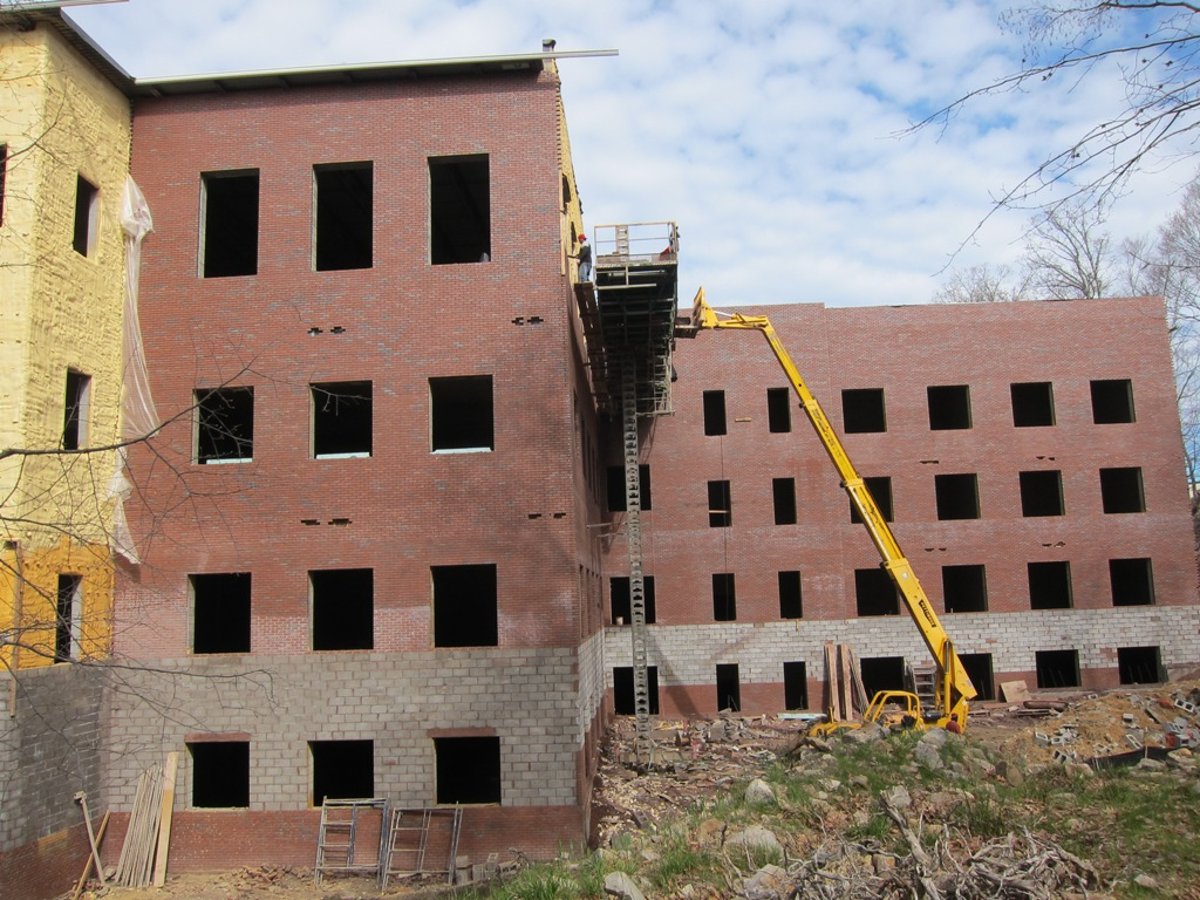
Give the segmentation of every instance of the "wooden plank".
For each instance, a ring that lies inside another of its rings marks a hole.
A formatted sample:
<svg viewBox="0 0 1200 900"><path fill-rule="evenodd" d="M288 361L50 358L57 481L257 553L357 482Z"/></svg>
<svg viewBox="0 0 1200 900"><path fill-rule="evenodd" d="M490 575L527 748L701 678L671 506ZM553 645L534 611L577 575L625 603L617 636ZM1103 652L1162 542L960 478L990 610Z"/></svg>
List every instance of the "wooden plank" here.
<svg viewBox="0 0 1200 900"><path fill-rule="evenodd" d="M1022 702L1030 697L1024 680L1016 680L1018 681L1002 682L1000 685L1001 694L1006 702Z"/></svg>
<svg viewBox="0 0 1200 900"><path fill-rule="evenodd" d="M72 894L71 900L78 900L87 881L94 862L93 855L88 855L84 868ZM106 811L103 817L95 836L95 846L99 847L102 843L110 817L112 811Z"/></svg>
<svg viewBox="0 0 1200 900"><path fill-rule="evenodd" d="M176 782L179 752L173 751L168 753L164 772L160 819L154 868L153 885L157 887L163 887L165 883Z"/></svg>
<svg viewBox="0 0 1200 900"><path fill-rule="evenodd" d="M836 662L836 650L833 642L827 641L824 645L824 656L829 713L831 722L836 722L844 720L840 708L840 691L838 687L838 674Z"/></svg>
<svg viewBox="0 0 1200 900"><path fill-rule="evenodd" d="M852 692L852 682L851 669L849 660L850 648L844 644L838 644L838 651L840 687L842 692L842 701L846 720L852 722L859 722L859 717L854 707Z"/></svg>
<svg viewBox="0 0 1200 900"><path fill-rule="evenodd" d="M852 691L857 708L864 714L872 699L867 696L861 674L861 668L856 653L852 650L848 650L851 668L851 677Z"/></svg>

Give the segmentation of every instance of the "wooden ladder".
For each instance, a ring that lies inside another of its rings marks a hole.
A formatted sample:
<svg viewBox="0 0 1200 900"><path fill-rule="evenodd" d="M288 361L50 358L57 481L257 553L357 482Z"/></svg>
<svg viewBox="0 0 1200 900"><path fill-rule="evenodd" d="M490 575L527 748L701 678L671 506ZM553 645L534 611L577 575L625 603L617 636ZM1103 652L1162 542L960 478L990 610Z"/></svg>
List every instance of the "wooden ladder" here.
<svg viewBox="0 0 1200 900"><path fill-rule="evenodd" d="M927 715L935 712L937 699L936 695L937 687L936 683L937 673L936 667L931 664L913 666L912 671L914 690L921 702L923 713Z"/></svg>

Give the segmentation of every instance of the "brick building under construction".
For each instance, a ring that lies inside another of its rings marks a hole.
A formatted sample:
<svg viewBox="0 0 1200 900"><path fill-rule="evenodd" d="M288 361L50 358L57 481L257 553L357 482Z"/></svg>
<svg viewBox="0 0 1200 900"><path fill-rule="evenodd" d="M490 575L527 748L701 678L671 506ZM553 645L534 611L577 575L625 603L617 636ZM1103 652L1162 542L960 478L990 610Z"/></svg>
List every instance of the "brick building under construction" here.
<svg viewBox="0 0 1200 900"><path fill-rule="evenodd" d="M580 278L576 247L584 226L559 89L558 53L154 80L129 79L53 8L3 22L43 36L50 54L91 65L129 105L131 174L153 215L154 231L140 251L140 349L160 430L127 448L129 553L117 557L111 628L111 666L50 665L14 680L0 760L17 798L42 752L63 737L22 720L23 709L52 708L86 676L100 712L84 746L57 753L57 784L86 789L113 818L106 853L118 852L140 774L174 752L180 760L170 856L172 871L267 863L312 865L325 798L385 798L401 808L455 810L457 853L475 862L513 847L541 856L585 840L599 742L609 715L633 711L630 549L645 575L644 649L652 712L679 715L823 708L822 646L834 639L857 649L868 688L896 686L927 653L900 606L772 356L756 336L718 333L676 339L678 237L671 223L595 227L597 282ZM984 698L1010 678L1047 688L1153 682L1196 662L1200 624L1191 523L1162 301L1136 300L838 309L809 304L767 308L904 545ZM70 802L0 828L0 875L51 890L82 864L85 840ZM639 547L628 546L626 452L639 467Z"/></svg>

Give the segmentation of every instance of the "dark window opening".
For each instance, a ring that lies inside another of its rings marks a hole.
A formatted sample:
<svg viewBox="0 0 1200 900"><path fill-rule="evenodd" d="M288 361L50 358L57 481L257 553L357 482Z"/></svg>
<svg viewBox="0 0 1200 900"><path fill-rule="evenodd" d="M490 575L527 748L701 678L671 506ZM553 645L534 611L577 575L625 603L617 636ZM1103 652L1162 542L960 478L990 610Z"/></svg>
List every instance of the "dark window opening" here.
<svg viewBox="0 0 1200 900"><path fill-rule="evenodd" d="M82 587L82 577L74 574L60 574L57 579L55 634L55 661L66 661L79 658L83 606Z"/></svg>
<svg viewBox="0 0 1200 900"><path fill-rule="evenodd" d="M1147 558L1109 559L1110 577L1113 605L1118 606L1152 605L1154 601L1154 590L1151 560Z"/></svg>
<svg viewBox="0 0 1200 900"><path fill-rule="evenodd" d="M946 613L981 612L988 610L985 567L981 565L950 565L942 567L943 594Z"/></svg>
<svg viewBox="0 0 1200 900"><path fill-rule="evenodd" d="M1051 426L1055 424L1052 384L1048 382L1030 382L1026 383L1014 383L1010 385L1013 414L1013 423L1015 427Z"/></svg>
<svg viewBox="0 0 1200 900"><path fill-rule="evenodd" d="M236 172L202 173L203 212L202 235L202 273L204 278L253 275L257 273L259 210L259 170Z"/></svg>
<svg viewBox="0 0 1200 900"><path fill-rule="evenodd" d="M498 646L497 566L493 564L437 566L431 567L434 613L434 647Z"/></svg>
<svg viewBox="0 0 1200 900"><path fill-rule="evenodd" d="M1102 504L1104 513L1120 514L1145 512L1142 472L1141 467L1125 467L1121 468L1100 468L1100 477Z"/></svg>
<svg viewBox="0 0 1200 900"><path fill-rule="evenodd" d="M895 615L899 614L899 594L891 577L883 568L855 569L855 588L857 616L872 616Z"/></svg>
<svg viewBox="0 0 1200 900"><path fill-rule="evenodd" d="M441 804L484 804L501 802L501 746L499 737L445 737L434 739L436 759L436 803Z"/></svg>
<svg viewBox="0 0 1200 900"><path fill-rule="evenodd" d="M0 226L4 223L6 185L8 148L6 144L0 144Z"/></svg>
<svg viewBox="0 0 1200 900"><path fill-rule="evenodd" d="M977 692L977 699L981 701L991 701L995 699L994 676L992 654L988 653L959 654L959 660L975 688Z"/></svg>
<svg viewBox="0 0 1200 900"><path fill-rule="evenodd" d="M1030 608L1035 610L1048 609L1067 609L1072 607L1073 602L1070 566L1069 561L1051 561L1047 562L1031 562L1027 564L1030 599Z"/></svg>
<svg viewBox="0 0 1200 900"><path fill-rule="evenodd" d="M860 671L866 695L869 701L878 692L888 690L907 690L905 675L905 659L901 656L889 657L863 658L860 661Z"/></svg>
<svg viewBox="0 0 1200 900"><path fill-rule="evenodd" d="M244 808L249 806L249 793L250 777L249 758L250 744L245 741L208 741L187 743L186 747L191 757L192 793L192 808Z"/></svg>
<svg viewBox="0 0 1200 900"><path fill-rule="evenodd" d="M611 619L613 625L632 624L632 615L630 585L630 578L625 576L610 577ZM653 624L655 620L655 576L643 575L645 620L646 624Z"/></svg>
<svg viewBox="0 0 1200 900"><path fill-rule="evenodd" d="M487 155L430 158L431 260L434 265L483 262L491 259L489 161Z"/></svg>
<svg viewBox="0 0 1200 900"><path fill-rule="evenodd" d="M636 715L633 667L613 667L614 698L614 712L618 715ZM647 666L647 679L649 714L656 716L659 712L658 674L656 666Z"/></svg>
<svg viewBox="0 0 1200 900"><path fill-rule="evenodd" d="M806 668L806 663L801 662L783 662L783 669L785 710L808 709L808 698Z"/></svg>
<svg viewBox="0 0 1200 900"><path fill-rule="evenodd" d="M371 268L373 264L373 163L314 165L315 213L315 268L319 271Z"/></svg>
<svg viewBox="0 0 1200 900"><path fill-rule="evenodd" d="M251 573L222 573L218 574L195 574L189 576L193 605L193 652L199 654L222 653L248 653L251 648Z"/></svg>
<svg viewBox="0 0 1200 900"><path fill-rule="evenodd" d="M433 451L479 450L494 450L493 384L491 375L432 378L429 380L431 400L431 434Z"/></svg>
<svg viewBox="0 0 1200 900"><path fill-rule="evenodd" d="M767 390L768 417L769 431L773 433L786 433L791 431L791 390L787 388L772 388Z"/></svg>
<svg viewBox="0 0 1200 900"><path fill-rule="evenodd" d="M1028 517L1060 516L1065 514L1061 472L1057 470L1044 470L1040 471L1024 471L1019 473L1019 479L1022 515Z"/></svg>
<svg viewBox="0 0 1200 900"><path fill-rule="evenodd" d="M737 664L717 664L716 672L717 712L728 710L736 712L741 710L740 695L739 668Z"/></svg>
<svg viewBox="0 0 1200 900"><path fill-rule="evenodd" d="M886 432L886 421L883 388L873 389L847 389L842 391L842 399L844 430L845 434L860 433Z"/></svg>
<svg viewBox="0 0 1200 900"><path fill-rule="evenodd" d="M784 619L797 619L803 617L801 572L797 570L790 571L781 571L777 572L780 608L780 616Z"/></svg>
<svg viewBox="0 0 1200 900"><path fill-rule="evenodd" d="M891 477L887 476L863 477L864 486L871 496L883 519L888 522L893 521L893 503ZM850 521L854 524L861 524L863 520L853 500L850 500Z"/></svg>
<svg viewBox="0 0 1200 900"><path fill-rule="evenodd" d="M1117 647L1118 665L1120 684L1155 684L1166 680L1161 661L1159 646L1145 646L1141 647Z"/></svg>
<svg viewBox="0 0 1200 900"><path fill-rule="evenodd" d="M571 200L572 193L569 180L566 174L564 172L561 176L562 198L562 203L563 209L566 209ZM574 223L572 223L572 229L574 229Z"/></svg>
<svg viewBox="0 0 1200 900"><path fill-rule="evenodd" d="M330 740L309 742L312 765L312 793L314 806L321 806L326 799L368 799L374 797L374 749L372 740Z"/></svg>
<svg viewBox="0 0 1200 900"><path fill-rule="evenodd" d="M727 431L724 391L717 390L703 391L703 404L704 434L710 436L725 435Z"/></svg>
<svg viewBox="0 0 1200 900"><path fill-rule="evenodd" d="M730 573L712 573L712 583L713 607L714 621L736 621L736 600L734 574Z"/></svg>
<svg viewBox="0 0 1200 900"><path fill-rule="evenodd" d="M1135 421L1135 415L1131 381L1127 379L1115 379L1111 380L1092 380L1090 385L1094 424L1110 424L1131 423Z"/></svg>
<svg viewBox="0 0 1200 900"><path fill-rule="evenodd" d="M968 385L951 385L947 386L931 386L927 388L930 430L955 430L970 429L972 425L969 390Z"/></svg>
<svg viewBox="0 0 1200 900"><path fill-rule="evenodd" d="M195 397L197 420L196 460L200 464L212 464L250 461L253 457L253 436L254 424L253 407L254 389L249 386L209 390L196 390Z"/></svg>
<svg viewBox="0 0 1200 900"><path fill-rule="evenodd" d="M95 251L98 223L98 188L81 176L77 176L77 187L73 228L73 247L80 255L88 256Z"/></svg>
<svg viewBox="0 0 1200 900"><path fill-rule="evenodd" d="M708 481L708 501L709 527L730 527L732 523L730 484L728 480Z"/></svg>
<svg viewBox="0 0 1200 900"><path fill-rule="evenodd" d="M774 478L773 483L773 495L774 521L776 525L796 524L797 520L797 510L794 478Z"/></svg>
<svg viewBox="0 0 1200 900"><path fill-rule="evenodd" d="M1048 689L1074 687L1080 686L1080 674L1077 649L1050 651L1039 651L1035 652L1037 684L1038 689Z"/></svg>
<svg viewBox="0 0 1200 900"><path fill-rule="evenodd" d="M315 570L309 572L312 615L312 649L317 651L373 649L373 569L358 569Z"/></svg>
<svg viewBox="0 0 1200 900"><path fill-rule="evenodd" d="M77 450L87 445L89 434L91 377L78 371L68 369L66 377L63 430L61 443L64 450Z"/></svg>
<svg viewBox="0 0 1200 900"><path fill-rule="evenodd" d="M310 386L312 410L314 458L364 457L372 454L372 381L314 384Z"/></svg>
<svg viewBox="0 0 1200 900"><path fill-rule="evenodd" d="M980 515L977 475L973 473L964 474L935 475L935 492L937 519L942 520L959 520L978 519Z"/></svg>
<svg viewBox="0 0 1200 900"><path fill-rule="evenodd" d="M626 511L627 507L624 466L608 466L607 471L607 504L610 512L621 512ZM650 466L646 464L639 464L639 491L640 509L645 512L652 509Z"/></svg>

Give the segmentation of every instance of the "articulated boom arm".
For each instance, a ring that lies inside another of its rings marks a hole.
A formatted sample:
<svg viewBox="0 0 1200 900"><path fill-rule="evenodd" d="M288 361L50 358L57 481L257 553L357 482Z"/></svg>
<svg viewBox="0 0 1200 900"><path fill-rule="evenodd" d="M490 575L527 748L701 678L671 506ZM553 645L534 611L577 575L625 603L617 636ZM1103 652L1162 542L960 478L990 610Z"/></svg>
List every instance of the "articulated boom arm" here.
<svg viewBox="0 0 1200 900"><path fill-rule="evenodd" d="M700 329L735 329L757 331L763 334L788 378L808 418L841 478L842 484L859 514L882 559L882 565L892 578L938 667L939 676L937 688L940 725L954 721L960 729L966 726L967 702L976 696L976 692L916 575L819 403L809 389L792 359L766 316L747 316L735 313L722 318L706 303L701 289L695 300L691 322Z"/></svg>

